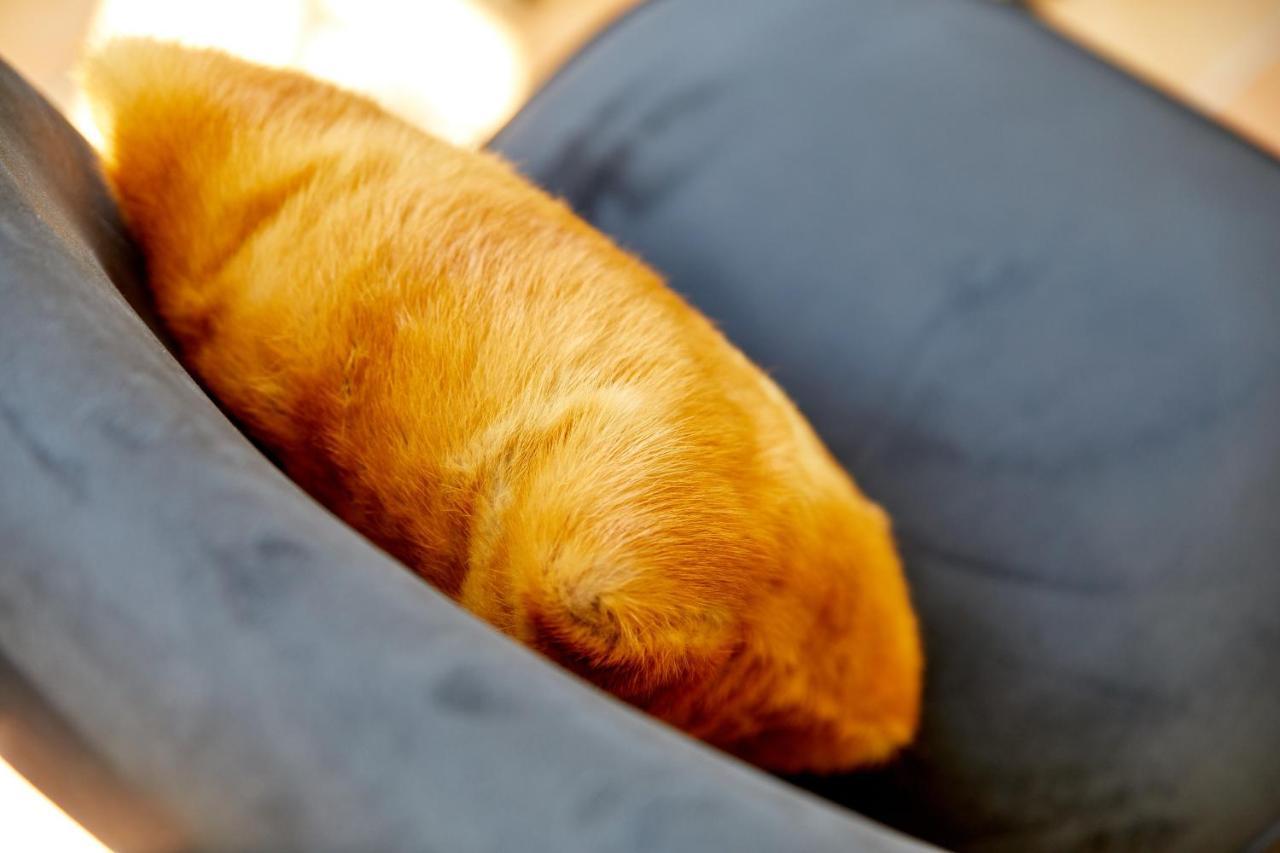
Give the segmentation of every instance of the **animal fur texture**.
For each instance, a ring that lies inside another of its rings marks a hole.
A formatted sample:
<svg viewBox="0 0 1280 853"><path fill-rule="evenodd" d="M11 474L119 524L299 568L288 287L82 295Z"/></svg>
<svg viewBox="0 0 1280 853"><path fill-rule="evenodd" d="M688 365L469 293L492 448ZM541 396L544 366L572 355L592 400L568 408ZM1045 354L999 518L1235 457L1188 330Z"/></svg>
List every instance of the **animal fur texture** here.
<svg viewBox="0 0 1280 853"><path fill-rule="evenodd" d="M83 78L105 137L104 168L148 263L155 302L187 365L298 483L354 527L474 614L568 668L671 724L771 770L830 772L884 759L911 739L918 721L922 659L916 625L885 512L860 494L782 392L650 270L492 156L456 149L391 117L371 102L295 73L257 67L220 54L141 40L117 41L86 63Z"/></svg>

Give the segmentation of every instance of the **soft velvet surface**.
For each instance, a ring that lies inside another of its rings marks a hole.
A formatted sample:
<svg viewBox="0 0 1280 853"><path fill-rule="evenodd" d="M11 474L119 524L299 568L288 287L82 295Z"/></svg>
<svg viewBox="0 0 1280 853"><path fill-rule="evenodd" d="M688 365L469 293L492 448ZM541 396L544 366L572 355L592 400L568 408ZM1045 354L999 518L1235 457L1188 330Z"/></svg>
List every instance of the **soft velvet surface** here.
<svg viewBox="0 0 1280 853"><path fill-rule="evenodd" d="M924 626L929 666L923 739L907 760L880 775L823 782L818 789L926 837L968 850L1233 850L1259 836L1280 814L1280 167L1263 154L1061 41L1016 11L964 0L662 0L644 5L580 55L499 137L494 147L663 272L794 396L831 447L896 519Z"/></svg>
<svg viewBox="0 0 1280 853"><path fill-rule="evenodd" d="M924 849L899 836L790 789L630 711L470 618L328 515L279 473L225 420L147 329L116 288L145 308L136 261L84 141L9 69L0 63L0 751L91 828L122 849L544 851L856 850L890 853Z"/></svg>

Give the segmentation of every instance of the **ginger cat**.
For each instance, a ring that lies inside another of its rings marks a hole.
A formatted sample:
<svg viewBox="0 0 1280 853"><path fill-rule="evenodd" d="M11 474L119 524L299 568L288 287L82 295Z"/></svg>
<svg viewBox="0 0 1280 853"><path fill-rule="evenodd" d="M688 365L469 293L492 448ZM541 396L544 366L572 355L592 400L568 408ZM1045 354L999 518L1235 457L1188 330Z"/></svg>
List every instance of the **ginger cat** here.
<svg viewBox="0 0 1280 853"><path fill-rule="evenodd" d="M492 156L458 150L395 119L369 101L295 73L257 67L220 54L140 40L114 42L85 66L85 83L106 138L105 167L127 220L146 255L155 301L188 366L305 489L452 599L506 633L651 714L770 770L832 772L885 759L912 738L917 725L923 663L916 625L885 513L859 493L782 392L650 270Z"/></svg>

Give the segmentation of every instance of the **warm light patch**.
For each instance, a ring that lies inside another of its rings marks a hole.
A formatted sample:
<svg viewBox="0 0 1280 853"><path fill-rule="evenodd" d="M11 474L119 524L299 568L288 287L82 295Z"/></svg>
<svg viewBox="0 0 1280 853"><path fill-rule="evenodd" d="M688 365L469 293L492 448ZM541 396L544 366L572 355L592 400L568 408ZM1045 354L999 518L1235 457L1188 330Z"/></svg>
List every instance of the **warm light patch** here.
<svg viewBox="0 0 1280 853"><path fill-rule="evenodd" d="M302 34L307 4L300 0L220 0L216 3L175 0L104 0L100 4L90 37L92 45L117 35L145 35L195 46L219 48L253 61L276 65L288 64L296 55L298 44Z"/></svg>
<svg viewBox="0 0 1280 853"><path fill-rule="evenodd" d="M407 3L396 0L326 0L323 5L327 17L305 39L297 65L314 75L372 95L389 108L457 142L480 142L514 111L524 90L524 75L515 41L499 20L474 3L457 0Z"/></svg>
<svg viewBox="0 0 1280 853"><path fill-rule="evenodd" d="M213 47L256 62L298 69L371 96L398 115L446 139L465 145L479 145L515 111L529 87L526 63L517 41L503 21L474 0L222 0L217 4L185 0L102 0L89 40L89 50L118 35L144 35L195 46ZM91 142L100 146L101 135L94 127L88 110L79 99L71 112L74 123Z"/></svg>
<svg viewBox="0 0 1280 853"><path fill-rule="evenodd" d="M67 118L90 144L95 149L101 152L105 144L105 139L102 131L95 122L90 105L83 93L77 92Z"/></svg>
<svg viewBox="0 0 1280 853"><path fill-rule="evenodd" d="M3 826L2 834L6 850L40 850L49 853L109 853L108 849L57 807L8 764L0 759L0 810Z"/></svg>

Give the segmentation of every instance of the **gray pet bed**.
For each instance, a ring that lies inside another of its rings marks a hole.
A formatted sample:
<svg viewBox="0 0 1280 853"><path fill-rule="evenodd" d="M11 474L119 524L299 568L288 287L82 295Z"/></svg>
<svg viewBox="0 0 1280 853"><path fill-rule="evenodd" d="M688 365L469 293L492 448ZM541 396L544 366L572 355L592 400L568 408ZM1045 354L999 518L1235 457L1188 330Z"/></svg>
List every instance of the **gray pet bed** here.
<svg viewBox="0 0 1280 853"><path fill-rule="evenodd" d="M1280 812L1280 169L1272 160L1048 35L1018 12L963 0L655 0L623 19L573 61L494 143L518 165L661 269L794 395L834 450L897 519L931 661L922 742L889 769L839 779L796 779L835 803L745 767L636 714L474 621L338 522L283 477L184 374L149 324L139 262L82 140L9 69L0 73L0 753L108 842L124 848L497 851L902 851L922 848L903 833L966 850L1228 850L1258 843Z"/></svg>

